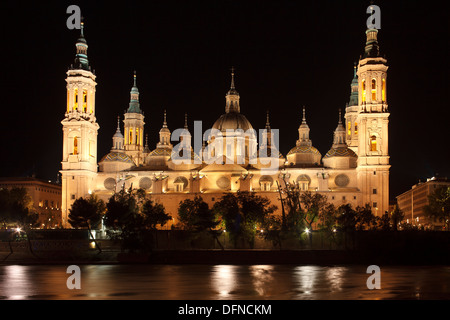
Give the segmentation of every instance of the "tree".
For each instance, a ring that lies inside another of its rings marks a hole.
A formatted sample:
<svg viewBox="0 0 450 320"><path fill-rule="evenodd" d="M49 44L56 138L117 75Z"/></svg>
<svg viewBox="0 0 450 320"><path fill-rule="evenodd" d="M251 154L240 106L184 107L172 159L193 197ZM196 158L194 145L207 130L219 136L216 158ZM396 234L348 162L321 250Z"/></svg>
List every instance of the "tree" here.
<svg viewBox="0 0 450 320"><path fill-rule="evenodd" d="M172 218L170 215L166 214L164 206L162 204L153 202L153 201L149 199L145 201L144 200L141 211L143 218L144 226L152 230L156 230L156 226L159 225L162 227Z"/></svg>
<svg viewBox="0 0 450 320"><path fill-rule="evenodd" d="M318 193L312 193L307 191L300 194L300 199L301 205L303 209L303 213L302 217L305 223L308 228L309 232L307 232L309 236L310 244L312 247L312 235L313 225L317 220L321 211L327 204L327 197Z"/></svg>
<svg viewBox="0 0 450 320"><path fill-rule="evenodd" d="M262 197L250 192L238 192L236 195L231 193L224 195L220 201L216 202L213 208L214 212L220 215L224 222L226 229L235 245L235 248L239 239L243 239L245 241L253 248L257 229L264 226L266 219L275 211L277 207L270 204L270 200L265 197Z"/></svg>
<svg viewBox="0 0 450 320"><path fill-rule="evenodd" d="M144 222L143 216L139 214L139 200L140 193L138 193L130 187L127 191L124 188L110 198L106 206L106 213L104 219L105 226L108 227L107 233L109 237L120 241L123 249L127 249L132 252L142 246L141 232Z"/></svg>
<svg viewBox="0 0 450 320"><path fill-rule="evenodd" d="M338 207L336 217L339 228L345 232L354 231L356 230L357 219L356 212L349 203Z"/></svg>
<svg viewBox="0 0 450 320"><path fill-rule="evenodd" d="M377 217L378 227L379 230L385 231L389 231L391 228L390 223L391 225L391 218L388 212L385 212L381 217Z"/></svg>
<svg viewBox="0 0 450 320"><path fill-rule="evenodd" d="M427 217L436 219L441 222L445 224L447 230L450 231L450 186L441 186L428 196L428 200L429 204L424 207L424 212Z"/></svg>
<svg viewBox="0 0 450 320"><path fill-rule="evenodd" d="M356 224L355 226L357 230L370 230L375 228L376 226L376 217L373 215L372 210L370 204L366 204L365 206L361 207L360 206L356 207L355 211L356 217Z"/></svg>
<svg viewBox="0 0 450 320"><path fill-rule="evenodd" d="M100 199L98 199L95 195L91 195L89 198L85 199L82 197L75 200L69 212L68 220L72 227L77 228L87 228L89 233L100 253L102 252L101 248L92 234L92 230L98 227L100 223L104 213L106 209L105 203Z"/></svg>
<svg viewBox="0 0 450 320"><path fill-rule="evenodd" d="M217 219L217 218L212 209L210 209L207 203L203 201L202 197L196 196L194 200L186 199L179 204L178 213L179 219L184 228L184 229L194 231L192 232L199 233L206 232L212 235L223 251L224 248L219 240L219 236L222 230L217 228L221 221Z"/></svg>
<svg viewBox="0 0 450 320"><path fill-rule="evenodd" d="M37 225L38 215L34 209L32 200L25 188L13 188L11 189L0 189L0 222L3 228L7 229L7 227L12 225L15 227L14 232L11 232L8 241L10 249L10 254L3 259L7 259L13 252L11 242L13 240L23 232L27 235L28 246L31 253L34 255L28 234L28 231L33 227Z"/></svg>
<svg viewBox="0 0 450 320"><path fill-rule="evenodd" d="M283 214L285 222L285 225L282 226L282 233L283 237L293 237L297 238L301 235L305 228L303 216L304 213L301 207L300 198L300 189L298 183L290 183L283 179L284 186L282 190L279 190L280 194L280 199L282 206L283 211L287 211L288 212ZM286 195L283 199L282 195Z"/></svg>
<svg viewBox="0 0 450 320"><path fill-rule="evenodd" d="M0 189L0 221L5 229L9 225L14 225L23 229L27 229L36 226L38 215L34 209L32 200L25 188L14 188L10 189Z"/></svg>
<svg viewBox="0 0 450 320"><path fill-rule="evenodd" d="M393 230L396 231L398 230L398 226L402 221L404 219L405 215L402 210L401 211L397 204L396 206L395 204L394 209L391 213L391 221L393 226Z"/></svg>

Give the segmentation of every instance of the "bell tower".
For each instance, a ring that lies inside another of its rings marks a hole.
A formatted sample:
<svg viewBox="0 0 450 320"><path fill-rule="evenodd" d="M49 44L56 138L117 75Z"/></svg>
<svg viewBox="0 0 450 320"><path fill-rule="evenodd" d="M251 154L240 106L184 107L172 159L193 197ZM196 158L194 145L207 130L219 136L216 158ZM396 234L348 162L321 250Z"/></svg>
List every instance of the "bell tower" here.
<svg viewBox="0 0 450 320"><path fill-rule="evenodd" d="M358 179L358 186L362 193L363 205L367 203L371 204L375 215L380 216L388 211L389 201L389 173L388 128L389 116L386 91L388 66L385 58L381 56L378 41L378 29L367 29L366 34L366 42L365 51L359 62L357 71L358 87L358 109L355 123L357 123L357 142L358 165L357 169Z"/></svg>
<svg viewBox="0 0 450 320"><path fill-rule="evenodd" d="M69 210L76 198L85 197L93 191L94 187L94 182L97 171L97 137L99 126L96 121L95 112L95 104L96 78L89 65L87 53L88 46L84 36L84 23L81 21L81 33L76 43L76 54L74 63L67 72L66 82L67 94L67 102L65 116L61 123L63 127L63 154L61 175L62 181L62 221L64 227L70 227L68 220Z"/></svg>
<svg viewBox="0 0 450 320"><path fill-rule="evenodd" d="M133 86L130 92L130 100L129 107L124 115L124 145L125 153L133 159L137 166L143 163L144 139L144 125L145 125L143 112L140 107L139 98L139 91L137 87L136 78L136 72L134 72L134 78Z"/></svg>

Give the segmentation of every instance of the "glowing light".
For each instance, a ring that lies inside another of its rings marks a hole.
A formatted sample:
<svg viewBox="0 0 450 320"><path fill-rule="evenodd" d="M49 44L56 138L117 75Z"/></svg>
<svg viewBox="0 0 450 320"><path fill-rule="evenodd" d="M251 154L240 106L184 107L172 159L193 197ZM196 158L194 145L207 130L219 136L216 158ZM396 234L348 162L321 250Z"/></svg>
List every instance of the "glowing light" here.
<svg viewBox="0 0 450 320"><path fill-rule="evenodd" d="M305 230L305 233L309 234L310 232L310 231L307 227Z"/></svg>

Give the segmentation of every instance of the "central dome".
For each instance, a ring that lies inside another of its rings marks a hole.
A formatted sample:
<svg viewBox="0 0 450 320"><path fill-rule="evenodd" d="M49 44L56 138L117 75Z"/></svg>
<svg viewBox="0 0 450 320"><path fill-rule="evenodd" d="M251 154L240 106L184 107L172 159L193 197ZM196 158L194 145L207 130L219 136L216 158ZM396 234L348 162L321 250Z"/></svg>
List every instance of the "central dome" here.
<svg viewBox="0 0 450 320"><path fill-rule="evenodd" d="M250 123L244 115L236 112L230 112L222 115L214 124L212 128L215 129L219 130L223 132L227 130L227 129L232 130L241 129L244 131L246 131L250 129L254 129Z"/></svg>

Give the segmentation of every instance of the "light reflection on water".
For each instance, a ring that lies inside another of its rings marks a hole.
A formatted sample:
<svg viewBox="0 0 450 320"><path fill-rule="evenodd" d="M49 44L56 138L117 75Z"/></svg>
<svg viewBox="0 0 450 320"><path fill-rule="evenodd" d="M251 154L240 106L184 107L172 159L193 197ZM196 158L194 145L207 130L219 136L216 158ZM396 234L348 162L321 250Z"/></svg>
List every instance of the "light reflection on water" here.
<svg viewBox="0 0 450 320"><path fill-rule="evenodd" d="M284 300L313 299L323 300L336 299L450 299L450 267L442 266L415 267L411 266L381 266L381 290L369 290L366 286L366 280L370 275L366 273L367 266L334 266L252 265L248 266L232 265L81 265L81 290L69 290L66 286L66 280L70 275L66 273L67 265L35 266L9 265L0 267L0 299L108 299L195 300L199 299L212 300L228 299L226 300L266 299Z"/></svg>

